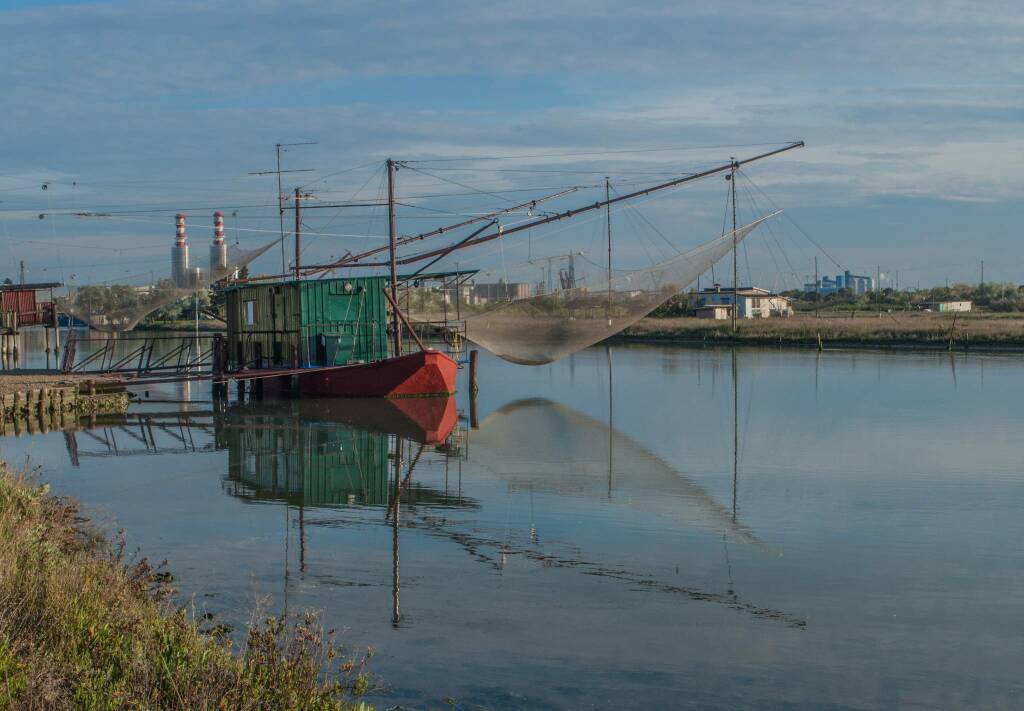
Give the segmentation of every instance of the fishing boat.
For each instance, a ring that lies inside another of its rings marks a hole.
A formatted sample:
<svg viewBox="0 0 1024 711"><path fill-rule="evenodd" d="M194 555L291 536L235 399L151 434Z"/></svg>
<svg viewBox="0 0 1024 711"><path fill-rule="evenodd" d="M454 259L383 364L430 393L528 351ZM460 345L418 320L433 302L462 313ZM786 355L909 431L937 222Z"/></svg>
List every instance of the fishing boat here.
<svg viewBox="0 0 1024 711"><path fill-rule="evenodd" d="M307 196L297 189L291 207L295 215L293 272L280 281L245 281L228 283L227 290L228 358L234 370L279 369L266 376L288 376L302 395L371 398L442 396L455 392L458 365L448 354L424 344L415 326L441 321L440 333L453 333L447 314L451 288L418 290L430 274L425 271L454 252L599 210L607 210L607 266L598 265L589 278L581 277L572 266L560 276L561 288L533 288L527 279L510 283L507 264L485 284L498 290L463 318L464 337L512 363L530 365L549 363L619 333L686 288L696 278L731 251L735 278L737 244L776 212L744 225L736 224L735 179L741 166L803 146L800 141L742 160L734 160L615 196L606 177L604 199L567 210L532 217L538 203L567 195L574 188L484 214L468 216L464 221L416 235L399 236L396 229L396 171L409 164L387 159L388 244L323 265L301 265L301 212ZM612 263L611 206L716 175L729 179L733 208L733 230L645 268L614 272ZM399 256L398 249L467 228L476 223L480 226L445 246ZM339 268L349 273L358 268L386 270L386 276L324 278ZM505 227L499 221L503 215L526 208L531 218ZM399 306L402 299L420 308L412 318ZM387 260L371 259L387 251ZM536 274L532 262L524 267ZM398 268L415 270L400 275Z"/></svg>
<svg viewBox="0 0 1024 711"><path fill-rule="evenodd" d="M445 397L456 391L457 362L448 354L424 344L416 332L408 328L416 350L404 353L402 339L394 337L393 316L401 323L404 319L397 304L392 305L385 277L245 282L226 286L227 360L229 373L261 378L267 386L289 389L295 380L301 396L319 397L382 398Z"/></svg>

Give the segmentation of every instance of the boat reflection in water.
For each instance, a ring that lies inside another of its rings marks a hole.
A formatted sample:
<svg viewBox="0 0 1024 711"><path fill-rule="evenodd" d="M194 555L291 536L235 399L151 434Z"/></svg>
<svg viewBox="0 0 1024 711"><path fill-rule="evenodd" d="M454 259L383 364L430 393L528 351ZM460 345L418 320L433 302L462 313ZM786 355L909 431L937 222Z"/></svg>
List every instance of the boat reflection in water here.
<svg viewBox="0 0 1024 711"><path fill-rule="evenodd" d="M356 403L337 400L300 400L280 402L252 402L232 407L217 420L217 436L229 453L227 493L248 498L285 500L294 505L332 505L355 504L378 506L390 504L389 472L393 452L402 449L408 442L449 452L447 444L458 422L455 404L452 398L420 398L403 400L367 400ZM416 495L439 501L447 500L444 494L417 487Z"/></svg>
<svg viewBox="0 0 1024 711"><path fill-rule="evenodd" d="M606 514L607 535L634 533L638 522L651 522L663 529L710 532L718 539L767 553L769 548L708 492L629 436L564 404L545 399L518 400L493 411L473 430L462 429L453 399L334 401L304 400L238 402L219 412L177 414L177 449L208 449L211 431L215 450L228 450L223 492L244 501L286 503L284 588L287 607L290 545L298 549L298 572L307 572L307 537L315 528L336 531L355 526L388 526L391 530L392 625L405 625L400 606L402 536L441 541L465 552L468 560L460 575L472 575L477 566L500 574L514 557L529 565L561 568L618 582L631 587L718 605L799 628L806 623L791 614L742 600L730 581L724 593L659 577L633 556L623 561L581 541L560 522L581 512L620 511ZM112 442L115 432L152 429L142 413L87 436L93 442ZM550 502L559 519L532 520L533 497ZM531 502L531 522L512 520L512 498ZM156 427L175 434L170 414ZM463 466L467 468L471 496L464 495ZM103 456L128 453L109 446ZM419 585L437 586L441 581L425 581L421 572ZM544 536L545 526L562 534ZM75 445L75 457L88 456ZM134 438L152 442L151 434ZM190 433L203 429L205 438Z"/></svg>

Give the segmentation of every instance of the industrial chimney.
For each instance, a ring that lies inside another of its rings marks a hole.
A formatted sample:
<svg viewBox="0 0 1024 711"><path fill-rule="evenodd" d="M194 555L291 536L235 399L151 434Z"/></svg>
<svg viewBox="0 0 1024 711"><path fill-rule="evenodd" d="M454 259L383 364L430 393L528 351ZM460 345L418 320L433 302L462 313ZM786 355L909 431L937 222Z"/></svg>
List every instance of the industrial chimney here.
<svg viewBox="0 0 1024 711"><path fill-rule="evenodd" d="M187 288L190 281L188 247L186 240L185 221L185 215L178 213L176 217L176 240L171 252L172 262L172 279L175 285L182 288Z"/></svg>
<svg viewBox="0 0 1024 711"><path fill-rule="evenodd" d="M228 266L228 261L227 246L224 240L224 214L220 211L214 212L214 241L210 248L210 276L211 280L219 279L224 276Z"/></svg>

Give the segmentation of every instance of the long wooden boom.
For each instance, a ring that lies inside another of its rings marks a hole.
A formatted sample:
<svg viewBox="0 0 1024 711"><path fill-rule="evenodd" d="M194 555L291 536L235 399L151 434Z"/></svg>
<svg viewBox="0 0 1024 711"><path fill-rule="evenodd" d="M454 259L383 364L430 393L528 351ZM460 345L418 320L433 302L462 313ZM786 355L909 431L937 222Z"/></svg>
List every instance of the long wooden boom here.
<svg viewBox="0 0 1024 711"><path fill-rule="evenodd" d="M775 150L692 174L640 190L577 208L558 213L507 228L500 227L491 233L477 237L460 245L459 249L467 248L518 232L531 229L560 220L571 218L580 214L600 209L606 206L645 195L716 174L725 172L746 164L804 146L804 141L798 141ZM398 260L398 264L407 264L437 256L446 252L450 248L446 247L412 255ZM381 266L378 264L365 264L364 266Z"/></svg>
<svg viewBox="0 0 1024 711"><path fill-rule="evenodd" d="M493 221L496 217L520 209L534 207L539 204L577 191L576 186L550 195L528 201L484 215L476 216L455 224L437 228L433 230L397 240L396 245L398 247L458 229L479 222L489 220ZM303 269L304 274L312 274L347 266L365 266L356 263L363 259L389 250L390 246L382 246L354 255L348 255L332 263L323 265L311 265Z"/></svg>

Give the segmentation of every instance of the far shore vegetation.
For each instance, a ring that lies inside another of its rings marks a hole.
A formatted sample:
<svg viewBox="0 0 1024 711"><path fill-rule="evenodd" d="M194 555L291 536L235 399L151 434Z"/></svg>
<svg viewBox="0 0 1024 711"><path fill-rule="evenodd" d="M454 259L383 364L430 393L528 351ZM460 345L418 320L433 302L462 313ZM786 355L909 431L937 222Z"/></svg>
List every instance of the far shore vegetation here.
<svg viewBox="0 0 1024 711"><path fill-rule="evenodd" d="M145 559L126 557L122 545L106 536L83 517L75 502L54 496L31 476L0 465L0 709L120 709L227 710L302 709L349 711L371 708L359 700L371 684L365 667L369 654L345 655L311 613L291 623L277 617L254 621L240 650L233 647L229 628L176 599L166 572L153 568Z"/></svg>

